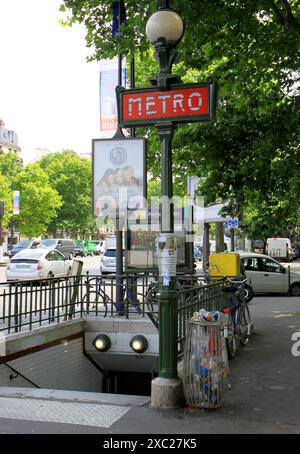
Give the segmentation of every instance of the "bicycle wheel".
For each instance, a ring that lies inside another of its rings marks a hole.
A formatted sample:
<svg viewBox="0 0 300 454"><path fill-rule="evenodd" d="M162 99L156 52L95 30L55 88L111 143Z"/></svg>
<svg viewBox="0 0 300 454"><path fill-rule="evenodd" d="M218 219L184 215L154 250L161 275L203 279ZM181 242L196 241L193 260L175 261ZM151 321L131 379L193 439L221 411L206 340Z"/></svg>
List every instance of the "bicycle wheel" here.
<svg viewBox="0 0 300 454"><path fill-rule="evenodd" d="M241 345L245 346L248 342L250 337L251 327L251 318L249 309L247 305L241 305L239 309L240 313L240 336L239 340L241 344Z"/></svg>
<svg viewBox="0 0 300 454"><path fill-rule="evenodd" d="M156 326L158 325L158 295L157 297L158 289L158 284L150 284L149 288L145 297L145 301L148 312L151 314L151 319Z"/></svg>
<svg viewBox="0 0 300 454"><path fill-rule="evenodd" d="M100 288L100 291L92 290L87 294L83 297L83 302L87 305L86 309L86 313L89 313L90 311L98 313L103 314L104 317L106 317L108 309L108 305L110 301L110 299Z"/></svg>
<svg viewBox="0 0 300 454"><path fill-rule="evenodd" d="M250 302L253 298L254 297L254 293L252 287L246 284L244 289L245 293L245 301L246 303Z"/></svg>
<svg viewBox="0 0 300 454"><path fill-rule="evenodd" d="M231 360L236 354L237 347L236 340L235 328L234 323L233 316L230 312L230 314L228 314L228 319L226 328L227 330L226 340L226 344L228 356Z"/></svg>

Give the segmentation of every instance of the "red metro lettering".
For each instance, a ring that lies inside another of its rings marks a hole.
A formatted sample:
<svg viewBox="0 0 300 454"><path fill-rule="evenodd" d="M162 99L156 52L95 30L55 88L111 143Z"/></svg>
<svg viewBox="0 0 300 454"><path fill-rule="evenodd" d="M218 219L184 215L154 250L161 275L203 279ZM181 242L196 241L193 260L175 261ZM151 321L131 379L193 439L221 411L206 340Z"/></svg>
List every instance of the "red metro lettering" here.
<svg viewBox="0 0 300 454"><path fill-rule="evenodd" d="M187 117L195 115L209 115L209 87L205 87L192 88L177 90L171 90L166 93L160 91L156 91L124 94L123 99L122 117L124 121L145 120L152 118L164 118Z"/></svg>

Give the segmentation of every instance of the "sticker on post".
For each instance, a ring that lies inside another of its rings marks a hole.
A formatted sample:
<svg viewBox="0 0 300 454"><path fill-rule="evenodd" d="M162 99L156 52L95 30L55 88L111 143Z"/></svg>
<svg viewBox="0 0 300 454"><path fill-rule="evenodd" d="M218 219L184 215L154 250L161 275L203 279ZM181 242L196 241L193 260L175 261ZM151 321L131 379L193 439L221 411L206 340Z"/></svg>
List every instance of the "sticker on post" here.
<svg viewBox="0 0 300 454"><path fill-rule="evenodd" d="M163 286L169 286L170 284L171 279L170 276L164 276L163 279Z"/></svg>
<svg viewBox="0 0 300 454"><path fill-rule="evenodd" d="M176 250L176 239L173 234L161 234L158 238L158 244L157 242L158 250L158 259L159 273L163 278L168 277L172 277L176 276L177 251Z"/></svg>

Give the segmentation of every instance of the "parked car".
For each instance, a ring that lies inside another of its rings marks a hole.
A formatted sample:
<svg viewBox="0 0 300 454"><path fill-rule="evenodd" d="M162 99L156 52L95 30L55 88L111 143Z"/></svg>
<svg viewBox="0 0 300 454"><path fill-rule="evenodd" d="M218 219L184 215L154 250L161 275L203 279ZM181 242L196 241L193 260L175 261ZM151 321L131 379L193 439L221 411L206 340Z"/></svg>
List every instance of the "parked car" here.
<svg viewBox="0 0 300 454"><path fill-rule="evenodd" d="M105 250L102 257L100 265L100 270L101 274L112 273L116 273L116 248L112 249L108 248L110 249L105 249ZM124 263L124 250L123 252L123 265Z"/></svg>
<svg viewBox="0 0 300 454"><path fill-rule="evenodd" d="M197 260L201 261L202 259L202 254L199 248L198 247L194 247L194 256L195 260Z"/></svg>
<svg viewBox="0 0 300 454"><path fill-rule="evenodd" d="M23 241L19 242L15 245L13 247L11 251L8 251L8 255L11 257L12 257L19 252L25 249L34 249L40 246L41 242L41 240L30 240L26 241Z"/></svg>
<svg viewBox="0 0 300 454"><path fill-rule="evenodd" d="M293 253L290 239L286 238L268 238L266 242L265 251L266 254L278 260L281 260L289 262L293 260Z"/></svg>
<svg viewBox="0 0 300 454"><path fill-rule="evenodd" d="M50 248L55 249L62 253L65 257L71 260L74 256L74 241L70 239L44 239L46 240L42 240L41 245L47 248Z"/></svg>
<svg viewBox="0 0 300 454"><path fill-rule="evenodd" d="M297 259L300 257L300 243L298 242L297 242L292 245L294 252L294 258Z"/></svg>
<svg viewBox="0 0 300 454"><path fill-rule="evenodd" d="M85 256L84 245L82 241L76 240L78 241L74 241L74 256L76 257L78 256L83 257Z"/></svg>
<svg viewBox="0 0 300 454"><path fill-rule="evenodd" d="M260 239L255 239L253 242L253 246L257 253L263 253L264 251L265 244L264 240Z"/></svg>
<svg viewBox="0 0 300 454"><path fill-rule="evenodd" d="M74 255L84 257L88 255L92 256L97 253L96 249L97 245L93 240L78 240L74 241Z"/></svg>
<svg viewBox="0 0 300 454"><path fill-rule="evenodd" d="M6 277L7 281L18 281L43 279L47 278L67 276L71 271L71 267L72 263L64 257L64 255L58 251L52 248L46 248L42 247L35 249L25 249L16 254L13 258L11 258L7 266L6 273Z"/></svg>
<svg viewBox="0 0 300 454"><path fill-rule="evenodd" d="M286 294L290 291L292 296L300 296L300 272L292 271L288 272L288 269L284 267L274 259L264 254L248 253L240 253L241 260L245 273L248 278L254 294L257 293L277 293Z"/></svg>
<svg viewBox="0 0 300 454"><path fill-rule="evenodd" d="M99 255L103 253L104 251L104 241L102 240L91 240L90 242L95 246L94 250L94 254Z"/></svg>

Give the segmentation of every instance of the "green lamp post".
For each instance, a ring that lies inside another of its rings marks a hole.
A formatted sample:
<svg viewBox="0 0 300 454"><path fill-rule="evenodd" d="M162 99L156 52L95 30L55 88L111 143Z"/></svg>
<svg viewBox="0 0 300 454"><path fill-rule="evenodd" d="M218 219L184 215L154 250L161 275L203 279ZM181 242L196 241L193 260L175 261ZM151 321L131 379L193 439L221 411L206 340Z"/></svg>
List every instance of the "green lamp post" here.
<svg viewBox="0 0 300 454"><path fill-rule="evenodd" d="M165 250L162 254L162 268L160 268L159 313L159 355L158 374L160 378L177 379L177 305L176 282L176 261L172 271L172 263L168 262L168 249L170 257L174 251L173 260L176 260L176 251L174 232L174 209L171 200L173 196L172 165L172 143L175 127L173 121L161 121L156 125L161 141L161 192L160 215L160 238ZM171 9L169 1L159 1L157 11L149 18L146 28L146 34L154 49L154 54L160 66L160 71L158 75L149 79L152 85L167 95L170 86L180 82L179 77L172 74L172 67L176 52L176 47L183 35L184 29L181 18L175 11Z"/></svg>

